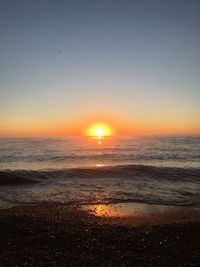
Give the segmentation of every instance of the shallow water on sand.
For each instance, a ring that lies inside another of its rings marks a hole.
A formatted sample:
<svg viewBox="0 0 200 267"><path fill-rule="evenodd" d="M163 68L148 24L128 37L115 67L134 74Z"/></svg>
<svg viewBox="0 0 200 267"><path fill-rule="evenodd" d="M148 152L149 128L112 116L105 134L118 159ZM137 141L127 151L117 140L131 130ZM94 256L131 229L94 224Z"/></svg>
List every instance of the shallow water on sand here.
<svg viewBox="0 0 200 267"><path fill-rule="evenodd" d="M193 222L200 222L200 208L192 208L172 206L160 205L153 205L138 203L120 203L116 204L102 204L90 205L82 206L82 209L87 211L92 214L98 217L106 218L108 222L132 226L144 225L155 224L184 223Z"/></svg>

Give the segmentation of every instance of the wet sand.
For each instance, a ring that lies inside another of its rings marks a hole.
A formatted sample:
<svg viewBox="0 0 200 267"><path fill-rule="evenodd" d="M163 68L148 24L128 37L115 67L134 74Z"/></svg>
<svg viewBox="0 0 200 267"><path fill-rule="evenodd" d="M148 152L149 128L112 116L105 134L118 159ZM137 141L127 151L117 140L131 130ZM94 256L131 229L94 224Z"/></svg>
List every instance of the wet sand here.
<svg viewBox="0 0 200 267"><path fill-rule="evenodd" d="M0 266L138 266L199 266L200 258L200 214L198 209L190 209L127 203L126 204L104 205L76 206L46 205L39 206L17 207L8 209L0 210Z"/></svg>

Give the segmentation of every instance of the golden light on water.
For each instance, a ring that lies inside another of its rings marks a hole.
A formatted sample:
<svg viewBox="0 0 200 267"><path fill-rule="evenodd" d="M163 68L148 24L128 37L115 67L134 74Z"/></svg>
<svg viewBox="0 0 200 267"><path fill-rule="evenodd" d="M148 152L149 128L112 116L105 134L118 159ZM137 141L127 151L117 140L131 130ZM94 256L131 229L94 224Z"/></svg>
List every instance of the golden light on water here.
<svg viewBox="0 0 200 267"><path fill-rule="evenodd" d="M98 140L98 145L101 145L102 143L102 141L100 140Z"/></svg>
<svg viewBox="0 0 200 267"><path fill-rule="evenodd" d="M90 212L96 216L103 217L116 217L121 215L118 210L114 208L110 205L102 204L96 204L98 205L94 205L90 208Z"/></svg>
<svg viewBox="0 0 200 267"><path fill-rule="evenodd" d="M100 167L99 168L104 166L104 164L100 163L98 163L97 162L96 167Z"/></svg>

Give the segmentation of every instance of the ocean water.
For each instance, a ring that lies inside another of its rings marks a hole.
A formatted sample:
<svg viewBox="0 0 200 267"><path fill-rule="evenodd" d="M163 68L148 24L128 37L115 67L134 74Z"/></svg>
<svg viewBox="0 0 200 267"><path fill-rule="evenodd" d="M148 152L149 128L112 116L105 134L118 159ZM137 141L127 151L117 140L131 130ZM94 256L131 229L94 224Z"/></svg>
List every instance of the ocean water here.
<svg viewBox="0 0 200 267"><path fill-rule="evenodd" d="M0 207L9 207L17 205L31 205L39 203L74 204L124 203L130 202L191 207L200 207L200 136L167 136L163 137L124 137L88 138L69 137L55 138L0 138Z"/></svg>

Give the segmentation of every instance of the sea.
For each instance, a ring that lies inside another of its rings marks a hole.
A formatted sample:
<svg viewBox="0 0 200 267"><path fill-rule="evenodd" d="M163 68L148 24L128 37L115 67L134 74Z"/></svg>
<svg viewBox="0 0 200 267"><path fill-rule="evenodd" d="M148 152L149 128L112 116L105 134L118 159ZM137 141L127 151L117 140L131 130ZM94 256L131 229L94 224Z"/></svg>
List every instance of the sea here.
<svg viewBox="0 0 200 267"><path fill-rule="evenodd" d="M59 137L25 138L0 138L0 208L4 208L23 205L47 204L70 205L89 204L138 203L200 208L200 136L165 136L137 137L132 137Z"/></svg>

